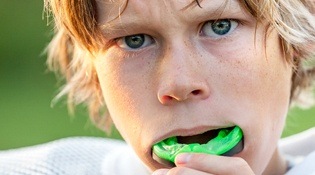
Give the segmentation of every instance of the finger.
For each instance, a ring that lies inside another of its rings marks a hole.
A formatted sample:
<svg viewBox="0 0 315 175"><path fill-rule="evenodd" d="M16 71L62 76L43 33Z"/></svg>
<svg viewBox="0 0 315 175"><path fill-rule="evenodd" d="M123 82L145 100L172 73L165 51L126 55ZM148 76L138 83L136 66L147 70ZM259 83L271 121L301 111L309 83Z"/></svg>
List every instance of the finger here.
<svg viewBox="0 0 315 175"><path fill-rule="evenodd" d="M252 175L254 174L247 162L243 159L239 157L230 157L220 156L205 154L192 154L182 153L184 154L180 154L175 158L175 162L176 166L181 167L186 167L213 174L235 174L236 171L240 174L247 174Z"/></svg>
<svg viewBox="0 0 315 175"><path fill-rule="evenodd" d="M164 175L214 175L212 174L200 171L186 167L175 167L171 169Z"/></svg>
<svg viewBox="0 0 315 175"><path fill-rule="evenodd" d="M152 175L166 175L168 173L169 169L159 169L155 171L154 171Z"/></svg>

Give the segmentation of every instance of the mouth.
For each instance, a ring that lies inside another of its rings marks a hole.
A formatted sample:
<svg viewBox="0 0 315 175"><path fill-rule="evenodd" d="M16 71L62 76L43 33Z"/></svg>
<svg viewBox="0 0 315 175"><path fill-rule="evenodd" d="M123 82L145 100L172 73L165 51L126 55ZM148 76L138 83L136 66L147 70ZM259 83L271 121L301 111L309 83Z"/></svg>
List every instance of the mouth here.
<svg viewBox="0 0 315 175"><path fill-rule="evenodd" d="M233 127L210 130L204 133L196 135L190 136L176 136L168 138L159 142L153 146L152 150L152 155L153 159L160 163L164 165L173 167L176 156L181 153L202 153L216 155L228 156L232 156L242 151L244 147L244 142L243 133L240 127L236 126Z"/></svg>

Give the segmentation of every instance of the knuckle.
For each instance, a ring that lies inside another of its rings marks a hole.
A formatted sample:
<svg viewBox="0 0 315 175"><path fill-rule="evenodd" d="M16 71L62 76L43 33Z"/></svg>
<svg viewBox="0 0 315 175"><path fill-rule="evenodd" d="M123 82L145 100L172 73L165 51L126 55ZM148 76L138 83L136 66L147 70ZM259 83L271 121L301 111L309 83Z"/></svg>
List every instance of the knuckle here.
<svg viewBox="0 0 315 175"><path fill-rule="evenodd" d="M248 169L249 167L248 163L242 158L238 157L235 157L235 158L233 162L234 166L235 164L234 168L235 166L235 171L243 169Z"/></svg>
<svg viewBox="0 0 315 175"><path fill-rule="evenodd" d="M190 160L190 162L203 162L208 158L206 157L210 155L200 154L192 154Z"/></svg>

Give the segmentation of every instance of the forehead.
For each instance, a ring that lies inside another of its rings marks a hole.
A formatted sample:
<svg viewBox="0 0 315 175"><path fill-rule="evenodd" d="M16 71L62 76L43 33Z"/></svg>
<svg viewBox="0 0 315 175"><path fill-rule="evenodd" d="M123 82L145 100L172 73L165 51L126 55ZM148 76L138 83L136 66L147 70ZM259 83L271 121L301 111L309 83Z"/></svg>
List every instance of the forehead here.
<svg viewBox="0 0 315 175"><path fill-rule="evenodd" d="M197 4L200 2L205 0L96 0L97 4L103 8L103 9L108 11L114 7L119 8L124 8L128 6L136 7L140 8L144 6L146 6L150 4L155 4L157 8L161 7L170 8L176 10L180 10L178 9L181 5L183 9L186 6L191 6L195 4L199 5Z"/></svg>
<svg viewBox="0 0 315 175"><path fill-rule="evenodd" d="M239 0L198 0L200 1L192 0L99 0L95 2L97 2L97 6L99 14L98 17L99 17L98 21L103 24L123 16L127 16L131 18L135 16L146 15L163 17L167 18L170 16L178 15L182 15L187 16L187 12L192 13L196 11L221 11L225 8L239 6Z"/></svg>

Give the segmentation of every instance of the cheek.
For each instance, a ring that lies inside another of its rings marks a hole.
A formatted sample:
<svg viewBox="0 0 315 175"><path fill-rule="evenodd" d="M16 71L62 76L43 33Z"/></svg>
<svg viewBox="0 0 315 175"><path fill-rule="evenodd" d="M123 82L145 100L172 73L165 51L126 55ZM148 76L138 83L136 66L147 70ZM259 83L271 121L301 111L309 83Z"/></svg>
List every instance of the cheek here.
<svg viewBox="0 0 315 175"><path fill-rule="evenodd" d="M270 157L274 150L281 135L284 125L289 105L290 98L291 80L292 70L291 66L286 63L282 54L277 36L271 35L266 44L267 45L266 50L262 49L252 50L251 49L241 54L246 55L246 62L235 63L234 70L241 69L235 74L231 74L229 82L233 82L228 86L235 88L234 91L226 91L233 95L231 104L239 104L240 110L244 110L247 112L241 113L245 116L240 117L240 121L244 126L245 138L248 138L246 150L247 154L243 156L251 165L257 172L261 172L260 168L264 167L267 162L266 158Z"/></svg>
<svg viewBox="0 0 315 175"><path fill-rule="evenodd" d="M151 119L147 118L143 118L142 116L148 116L149 114L147 108L142 107L147 103L147 99L154 98L149 96L149 93L144 89L151 89L147 86L149 86L150 82L146 80L145 76L149 66L147 65L147 69L143 69L141 64L129 64L123 59L118 57L118 58L122 60L116 60L114 61L109 58L117 58L118 55L113 56L109 54L101 58L96 59L95 64L100 83L102 90L105 103L115 125L118 130L123 137L128 143L138 139L143 129L143 124L149 125ZM134 70L137 70L137 73L134 73ZM133 65L133 67L128 66Z"/></svg>
<svg viewBox="0 0 315 175"><path fill-rule="evenodd" d="M243 42L242 47L237 49L238 51L234 50L230 51L229 55L233 55L232 60L234 61L227 63L230 69L223 73L229 77L225 84L226 89L233 87L233 91L226 91L234 94L236 97L231 99L242 99L253 105L260 106L260 109L274 113L276 108L284 109L286 111L289 101L290 96L291 80L292 70L291 66L287 64L281 50L279 39L275 32L272 32L267 39L266 44L264 44L263 39L257 36L256 46L252 47L253 43Z"/></svg>
<svg viewBox="0 0 315 175"><path fill-rule="evenodd" d="M136 69L125 66L123 61L113 61L102 59L98 59L95 63L95 65L101 86L105 103L113 121L115 126L126 142L132 147L139 157L148 162L151 149L148 149L148 145L150 145L159 131L163 131L167 125L167 121L161 120L157 117L161 112L158 107L159 103L156 94L154 93L155 79L149 74L151 67L147 65L147 67L142 69ZM140 63L137 67L143 67ZM126 71L133 69L138 71Z"/></svg>
<svg viewBox="0 0 315 175"><path fill-rule="evenodd" d="M240 93L238 98L246 99L248 106L256 117L252 117L252 122L259 126L267 128L271 133L266 132L268 136L272 135L276 136L270 138L274 138L280 136L289 105L290 98L291 80L292 70L291 66L286 63L280 48L278 37L274 35L270 35L266 42L266 48L254 50L250 52L251 58L248 58L249 62L243 69L244 71L243 75L240 80L236 80L243 83L238 83L237 89ZM264 45L260 46L264 48Z"/></svg>

